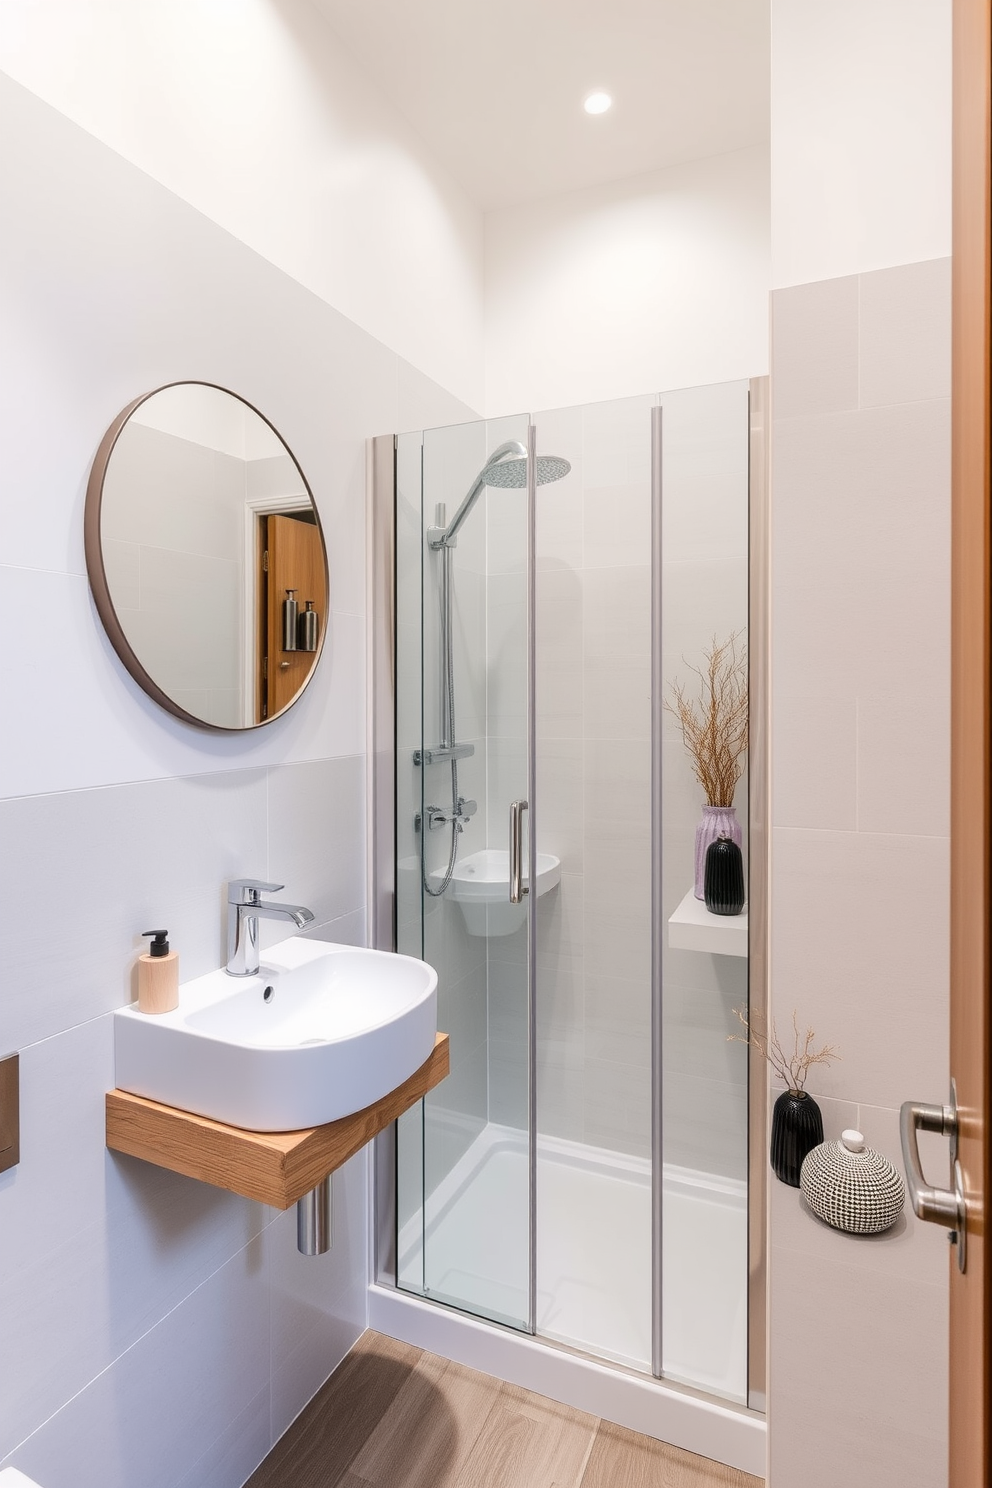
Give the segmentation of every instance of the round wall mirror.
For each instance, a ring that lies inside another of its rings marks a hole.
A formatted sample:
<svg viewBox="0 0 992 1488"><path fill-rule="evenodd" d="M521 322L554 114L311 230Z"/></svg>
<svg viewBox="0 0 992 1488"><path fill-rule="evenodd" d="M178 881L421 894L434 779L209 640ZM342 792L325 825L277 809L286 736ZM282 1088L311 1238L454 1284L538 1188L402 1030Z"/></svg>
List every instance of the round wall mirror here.
<svg viewBox="0 0 992 1488"><path fill-rule="evenodd" d="M322 530L309 486L292 453L269 422L245 400L222 388L199 381L165 386L132 402L114 421L100 445L89 480L84 518L87 570L99 615L122 662L145 691L175 716L210 729L230 731L260 727L284 713L306 688L319 658L328 618L328 574Z"/></svg>

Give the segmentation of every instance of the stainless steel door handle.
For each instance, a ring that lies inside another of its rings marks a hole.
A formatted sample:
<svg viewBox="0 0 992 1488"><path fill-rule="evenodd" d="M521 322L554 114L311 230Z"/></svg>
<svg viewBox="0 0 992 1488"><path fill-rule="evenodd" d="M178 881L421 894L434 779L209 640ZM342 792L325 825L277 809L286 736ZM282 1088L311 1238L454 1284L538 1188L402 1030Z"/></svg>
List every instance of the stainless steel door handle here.
<svg viewBox="0 0 992 1488"><path fill-rule="evenodd" d="M958 1116L955 1090L952 1082L952 1104L944 1106L905 1102L900 1109L900 1136L908 1191L914 1212L920 1219L947 1227L951 1232L949 1238L957 1244L959 1269L964 1272L966 1263L966 1208L961 1166L957 1156ZM951 1139L951 1158L954 1181L954 1189L935 1188L927 1183L920 1160L917 1135L920 1130L938 1133Z"/></svg>
<svg viewBox="0 0 992 1488"><path fill-rule="evenodd" d="M522 813L528 809L528 801L518 800L510 803L509 862L509 902L515 904L521 903L524 895L528 894L528 888L522 883Z"/></svg>

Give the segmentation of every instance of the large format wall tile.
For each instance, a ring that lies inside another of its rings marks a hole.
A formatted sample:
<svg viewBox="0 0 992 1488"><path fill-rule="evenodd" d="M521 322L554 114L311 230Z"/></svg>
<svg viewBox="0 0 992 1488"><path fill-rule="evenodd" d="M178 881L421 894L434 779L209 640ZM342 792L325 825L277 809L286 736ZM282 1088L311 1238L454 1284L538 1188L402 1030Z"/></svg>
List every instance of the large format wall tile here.
<svg viewBox="0 0 992 1488"><path fill-rule="evenodd" d="M950 790L950 742L948 734L950 662L948 645L947 668L942 684L937 680L924 696L899 692L860 696L857 701L857 826L863 832L938 836L946 839L949 832Z"/></svg>
<svg viewBox="0 0 992 1488"><path fill-rule="evenodd" d="M858 363L858 278L852 276L775 292L772 302L772 333L776 423L798 416L829 413L858 407L859 368Z"/></svg>
<svg viewBox="0 0 992 1488"><path fill-rule="evenodd" d="M947 694L949 533L946 502L949 442L949 406L942 401L784 422L776 426L775 609L774 663L777 687L794 695L846 696L899 691L938 701Z"/></svg>
<svg viewBox="0 0 992 1488"><path fill-rule="evenodd" d="M582 633L583 627L584 587L582 574L565 566L542 568L537 584L536 609L537 671L537 731L542 744L541 757L552 740L581 738L583 729L583 708L584 686Z"/></svg>
<svg viewBox="0 0 992 1488"><path fill-rule="evenodd" d="M0 746L0 798L250 767L296 759L364 752L364 618L349 614L333 615L315 678L289 714L265 727L239 735L218 735L190 726L160 709L131 679L100 629L86 579L79 575L39 572L0 566L0 623L8 635L22 634L26 616L31 616L31 646L10 647L4 663L9 695L20 700L20 726L6 731Z"/></svg>
<svg viewBox="0 0 992 1488"><path fill-rule="evenodd" d="M254 1469L268 1453L273 1413L271 1406L272 1387L267 1383L211 1444L176 1484L176 1488L241 1488Z"/></svg>
<svg viewBox="0 0 992 1488"><path fill-rule="evenodd" d="M740 577L745 583L749 535L748 501L749 383L739 381L662 393L662 558L666 566L694 563L702 581L733 559ZM711 587L703 603L712 603L713 592Z"/></svg>
<svg viewBox="0 0 992 1488"><path fill-rule="evenodd" d="M946 1366L947 1284L942 1275L926 1282L862 1263L863 1242L847 1239L845 1253L822 1257L773 1245L770 1262L772 1354L770 1388L774 1421L770 1481L785 1488L836 1488L839 1482L897 1485L901 1488L932 1488L946 1480Z"/></svg>
<svg viewBox="0 0 992 1488"><path fill-rule="evenodd" d="M775 799L776 823L783 827L803 827L827 830L854 831L858 823L858 705L854 696L792 696L782 693L775 700L773 749L776 761Z"/></svg>
<svg viewBox="0 0 992 1488"><path fill-rule="evenodd" d="M946 838L778 830L774 837L772 951L777 1021L782 1032L796 1007L801 1025L814 1024L821 1041L840 1045L841 1060L815 1072L815 1091L848 1100L870 1099L873 1104L896 1107L906 1098L943 1101L948 1075L946 992L948 949L948 846Z"/></svg>
<svg viewBox="0 0 992 1488"><path fill-rule="evenodd" d="M860 275L859 332L859 406L866 407L946 398L951 394L951 348L950 325L951 267L949 259L938 259Z"/></svg>
<svg viewBox="0 0 992 1488"><path fill-rule="evenodd" d="M238 875L266 876L266 772L253 769L0 801L6 851L0 869L0 890L7 908L0 933L3 945L6 1040L10 1047L24 1046L125 1003L134 995L134 959L146 947L140 932L165 925L180 956L180 976L184 981L216 968L224 960L225 881ZM45 905L43 933L40 924L40 906Z"/></svg>
<svg viewBox="0 0 992 1488"><path fill-rule="evenodd" d="M285 899L309 906L319 922L331 921L365 904L365 760L361 756L287 765L268 772L268 872L285 885ZM281 939L294 930L289 922L263 921L270 939Z"/></svg>
<svg viewBox="0 0 992 1488"><path fill-rule="evenodd" d="M263 1229L270 1215L264 1207L135 1160L108 1153L105 1146L104 1092L113 1086L112 1019L107 1015L25 1049L22 1055L22 1153L20 1166L0 1177L0 1198L6 1196L0 1305L17 1348L6 1348L0 1357L0 1457L10 1450Z"/></svg>
<svg viewBox="0 0 992 1488"><path fill-rule="evenodd" d="M787 1035L793 1008L823 1041L839 1045L840 1060L811 1072L807 1088L822 1101L828 1139L852 1124L899 1167L898 1108L903 1099L944 1100L948 1080L949 430L949 264L942 259L777 293L774 304L772 621L773 693L771 994L778 1031ZM772 1183L770 1268L770 1477L776 1488L818 1488L870 1480L879 1488L932 1488L946 1477L947 1239L906 1211L890 1232L878 1237L848 1237L819 1224L794 1190ZM930 1140L924 1153L928 1174L941 1183L947 1164L947 1143Z"/></svg>
<svg viewBox="0 0 992 1488"><path fill-rule="evenodd" d="M53 1488L172 1488L217 1441L218 1426L231 1424L253 1400L263 1406L270 1373L267 1288L257 1284L266 1265L261 1239L256 1239L234 1256L44 1423L12 1456L11 1465Z"/></svg>

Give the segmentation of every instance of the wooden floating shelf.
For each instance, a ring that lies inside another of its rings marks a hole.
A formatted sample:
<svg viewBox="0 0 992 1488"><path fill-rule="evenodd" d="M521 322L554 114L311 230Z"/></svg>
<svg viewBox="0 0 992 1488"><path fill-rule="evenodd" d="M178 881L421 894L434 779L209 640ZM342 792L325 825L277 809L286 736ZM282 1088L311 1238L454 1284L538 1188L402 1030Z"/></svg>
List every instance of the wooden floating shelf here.
<svg viewBox="0 0 992 1488"><path fill-rule="evenodd" d="M106 1099L106 1141L109 1148L281 1209L287 1209L350 1158L446 1077L449 1071L449 1037L439 1032L431 1056L406 1082L366 1109L320 1127L288 1132L264 1133L237 1128L119 1090L108 1092Z"/></svg>

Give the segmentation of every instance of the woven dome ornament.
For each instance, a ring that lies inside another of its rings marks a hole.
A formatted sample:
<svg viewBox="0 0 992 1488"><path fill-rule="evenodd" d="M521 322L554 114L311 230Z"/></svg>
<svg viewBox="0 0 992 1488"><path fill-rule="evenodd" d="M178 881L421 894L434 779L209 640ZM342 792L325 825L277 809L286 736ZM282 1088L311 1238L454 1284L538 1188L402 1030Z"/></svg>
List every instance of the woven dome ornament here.
<svg viewBox="0 0 992 1488"><path fill-rule="evenodd" d="M800 1185L810 1209L831 1227L853 1234L874 1234L890 1228L903 1210L905 1189L902 1177L889 1161L874 1149L867 1148L862 1133L850 1129L843 1132L840 1140L822 1143L807 1154L801 1168Z"/></svg>

